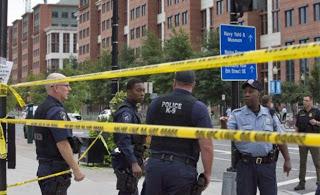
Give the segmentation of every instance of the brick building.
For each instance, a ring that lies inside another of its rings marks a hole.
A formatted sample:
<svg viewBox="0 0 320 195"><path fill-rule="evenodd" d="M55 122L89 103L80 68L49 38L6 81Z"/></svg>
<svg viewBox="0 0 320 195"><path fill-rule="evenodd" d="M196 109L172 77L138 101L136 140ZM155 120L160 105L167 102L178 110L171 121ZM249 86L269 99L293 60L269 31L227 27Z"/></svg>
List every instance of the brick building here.
<svg viewBox="0 0 320 195"><path fill-rule="evenodd" d="M21 67L22 57L21 47L22 31L22 24L21 20L15 20L12 25L12 57L13 65L11 75L12 82L16 83L21 81L21 73L22 65Z"/></svg>
<svg viewBox="0 0 320 195"><path fill-rule="evenodd" d="M33 45L32 37L33 33L33 13L25 13L22 17L22 43L21 41L22 49L22 66L21 81L26 81L28 74L31 73L32 69L32 65L33 55L32 56L33 49L32 51Z"/></svg>
<svg viewBox="0 0 320 195"><path fill-rule="evenodd" d="M12 61L12 26L8 26L7 31L7 60Z"/></svg>

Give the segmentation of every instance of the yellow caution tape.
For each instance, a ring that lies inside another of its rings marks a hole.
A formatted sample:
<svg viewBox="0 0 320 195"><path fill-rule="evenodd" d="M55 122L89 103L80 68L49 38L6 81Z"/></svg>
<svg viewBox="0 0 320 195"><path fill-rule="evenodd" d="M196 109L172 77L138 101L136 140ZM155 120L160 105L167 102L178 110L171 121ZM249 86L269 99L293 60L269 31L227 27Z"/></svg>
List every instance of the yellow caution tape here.
<svg viewBox="0 0 320 195"><path fill-rule="evenodd" d="M224 66L229 66L249 64L259 63L263 63L271 61L280 61L316 57L320 56L320 42L315 43L311 43L268 49L264 49L242 53L201 58L182 61L164 63L153 65L124 69L88 74L69 77L64 79L50 80L43 80L21 83L13 85L11 87L23 87L48 84L53 83L68 82L92 80L107 79L125 77L166 73L188 70L196 70L216 68Z"/></svg>
<svg viewBox="0 0 320 195"><path fill-rule="evenodd" d="M71 170L68 170L64 171L57 173L46 176L41 177L33 179L28 180L26 181L15 183L16 184L7 185L7 188L10 188L19 186L24 185L26 184L35 182L40 181L46 179L47 179L58 176L66 174L71 173Z"/></svg>
<svg viewBox="0 0 320 195"><path fill-rule="evenodd" d="M7 88L8 90L7 85L0 83L0 97L8 96L7 95Z"/></svg>
<svg viewBox="0 0 320 195"><path fill-rule="evenodd" d="M7 191L0 191L0 195L7 195Z"/></svg>
<svg viewBox="0 0 320 195"><path fill-rule="evenodd" d="M21 182L18 182L14 184L7 185L7 188L10 188L25 185L30 183L37 182L42 180L47 179L58 176L66 174L71 173L71 170L65 170L67 171L63 171L56 173L41 177L39 177L32 179ZM95 139L84 152L78 160L79 161L83 159L86 155L88 152L100 137L100 140L102 136L100 135L104 132L100 132L96 138Z"/></svg>
<svg viewBox="0 0 320 195"><path fill-rule="evenodd" d="M266 142L280 144L288 143L309 146L320 146L320 134L308 133L309 134L301 133L281 133L262 131L254 131L232 130L215 129L207 128L187 127L171 126L151 125L139 124L117 123L96 122L90 121L65 121L45 120L23 119L0 119L0 122L8 123L21 124L32 126L39 126L59 128L95 130L113 133L121 133L145 135L170 137L189 138L206 138L220 140L228 140L252 142Z"/></svg>
<svg viewBox="0 0 320 195"><path fill-rule="evenodd" d="M0 125L0 159L5 159L7 158L7 154L6 143L3 129L1 123Z"/></svg>
<svg viewBox="0 0 320 195"><path fill-rule="evenodd" d="M109 150L108 146L103 136L101 135L100 134L100 138L107 151L108 155L110 155L111 154Z"/></svg>
<svg viewBox="0 0 320 195"><path fill-rule="evenodd" d="M17 101L20 107L22 108L26 106L26 105L23 99L22 98L13 87L9 86L8 87L9 91L11 91L11 92Z"/></svg>

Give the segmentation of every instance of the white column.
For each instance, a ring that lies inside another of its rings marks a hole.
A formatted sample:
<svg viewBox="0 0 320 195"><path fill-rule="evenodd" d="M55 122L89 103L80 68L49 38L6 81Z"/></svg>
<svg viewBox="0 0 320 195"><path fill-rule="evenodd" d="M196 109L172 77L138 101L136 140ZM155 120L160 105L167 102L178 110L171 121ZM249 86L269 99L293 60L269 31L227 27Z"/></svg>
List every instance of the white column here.
<svg viewBox="0 0 320 195"><path fill-rule="evenodd" d="M210 8L206 8L206 19L207 17L206 22L207 31L209 32L210 28L210 23L212 19L211 17L210 19Z"/></svg>
<svg viewBox="0 0 320 195"><path fill-rule="evenodd" d="M162 35L161 39L161 43L162 47L164 47L165 35L165 23L166 19L165 8L164 10L165 6L165 0L161 0L161 13L163 13L164 19L164 20L161 24L161 37Z"/></svg>
<svg viewBox="0 0 320 195"><path fill-rule="evenodd" d="M273 32L273 28L272 11L272 1L268 0L267 3L267 12L268 28L268 35L271 35ZM270 94L271 88L271 83L270 81L274 79L273 76L273 62L268 62L268 94Z"/></svg>
<svg viewBox="0 0 320 195"><path fill-rule="evenodd" d="M59 34L59 54L62 54L63 52L63 34L61 31Z"/></svg>
<svg viewBox="0 0 320 195"><path fill-rule="evenodd" d="M59 58L59 69L63 69L63 58Z"/></svg>

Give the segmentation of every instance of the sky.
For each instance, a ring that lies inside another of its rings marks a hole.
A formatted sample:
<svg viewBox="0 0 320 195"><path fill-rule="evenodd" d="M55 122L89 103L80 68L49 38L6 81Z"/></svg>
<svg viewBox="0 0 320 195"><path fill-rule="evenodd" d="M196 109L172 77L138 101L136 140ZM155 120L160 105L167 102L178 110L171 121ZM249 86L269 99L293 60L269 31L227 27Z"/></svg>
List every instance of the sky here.
<svg viewBox="0 0 320 195"><path fill-rule="evenodd" d="M8 25L11 25L13 21L14 21L17 19L21 19L21 17L25 12L25 1L23 0L8 0ZM36 5L40 3L43 3L43 0L31 0L31 8L32 8ZM47 0L47 3L53 4L58 2L60 0Z"/></svg>

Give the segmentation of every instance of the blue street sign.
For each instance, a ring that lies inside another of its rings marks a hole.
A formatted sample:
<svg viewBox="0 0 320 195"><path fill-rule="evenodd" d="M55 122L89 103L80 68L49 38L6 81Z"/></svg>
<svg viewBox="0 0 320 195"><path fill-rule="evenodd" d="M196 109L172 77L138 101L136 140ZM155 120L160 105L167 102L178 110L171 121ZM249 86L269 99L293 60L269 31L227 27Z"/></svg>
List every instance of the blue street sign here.
<svg viewBox="0 0 320 195"><path fill-rule="evenodd" d="M255 27L247 26L232 25L220 24L220 55L226 54L230 54L248 51L256 50L256 31ZM251 79L257 79L257 71L256 64L249 64L247 65L243 65L224 67L221 68L221 79L225 81L241 81Z"/></svg>
<svg viewBox="0 0 320 195"><path fill-rule="evenodd" d="M279 80L271 80L270 83L270 94L272 94L276 95L281 94L282 90L281 89L281 81Z"/></svg>

